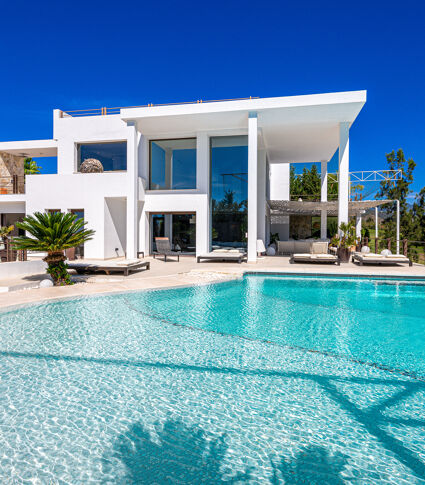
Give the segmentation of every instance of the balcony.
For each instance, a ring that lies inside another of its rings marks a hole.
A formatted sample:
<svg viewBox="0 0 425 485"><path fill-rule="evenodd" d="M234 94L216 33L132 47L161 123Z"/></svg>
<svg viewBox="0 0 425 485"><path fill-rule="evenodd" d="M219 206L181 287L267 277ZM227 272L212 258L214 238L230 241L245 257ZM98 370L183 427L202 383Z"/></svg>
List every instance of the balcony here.
<svg viewBox="0 0 425 485"><path fill-rule="evenodd" d="M14 175L8 177L0 176L0 195L23 194L25 193L25 176L23 175L17 176L19 175Z"/></svg>

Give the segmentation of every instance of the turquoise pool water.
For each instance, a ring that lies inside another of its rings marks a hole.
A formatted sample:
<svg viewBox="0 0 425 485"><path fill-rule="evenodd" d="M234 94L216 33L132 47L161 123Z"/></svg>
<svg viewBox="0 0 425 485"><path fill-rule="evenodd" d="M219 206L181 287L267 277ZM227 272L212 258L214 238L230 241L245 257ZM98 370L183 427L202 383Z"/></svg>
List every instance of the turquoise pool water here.
<svg viewBox="0 0 425 485"><path fill-rule="evenodd" d="M195 484L242 483L425 483L425 286L421 282L248 275L243 280L185 288L76 299L27 307L0 314L0 483L123 483L191 483Z"/></svg>

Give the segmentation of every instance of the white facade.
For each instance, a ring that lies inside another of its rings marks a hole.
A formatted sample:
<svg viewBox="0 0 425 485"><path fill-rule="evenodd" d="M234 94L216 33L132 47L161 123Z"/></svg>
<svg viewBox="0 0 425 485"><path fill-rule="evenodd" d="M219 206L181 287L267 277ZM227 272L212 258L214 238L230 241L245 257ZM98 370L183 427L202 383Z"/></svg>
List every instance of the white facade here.
<svg viewBox="0 0 425 485"><path fill-rule="evenodd" d="M323 169L339 147L339 221L347 221L348 214L349 129L366 101L365 91L343 93L160 106L121 109L118 114L102 114L91 116L72 116L59 110L54 111L53 139L21 142L0 142L0 151L21 156L46 156L57 155L58 165L57 174L26 176L25 194L0 194L0 213L54 210L83 210L87 227L96 231L94 238L84 246L85 257L102 259L125 255L129 258L137 257L138 251L151 252L151 214L191 213L196 220L196 255L208 252L211 247L211 200L210 137L244 135L248 137L248 213L247 244L248 260L255 263L257 238L267 243L271 232L278 232L282 240L288 237L289 221L272 228L269 221L267 200L289 200L289 172L291 163L321 162ZM196 188L153 190L149 189L150 165L149 140L196 138ZM112 171L101 173L78 173L78 144L113 142L127 143L127 165L125 171Z"/></svg>

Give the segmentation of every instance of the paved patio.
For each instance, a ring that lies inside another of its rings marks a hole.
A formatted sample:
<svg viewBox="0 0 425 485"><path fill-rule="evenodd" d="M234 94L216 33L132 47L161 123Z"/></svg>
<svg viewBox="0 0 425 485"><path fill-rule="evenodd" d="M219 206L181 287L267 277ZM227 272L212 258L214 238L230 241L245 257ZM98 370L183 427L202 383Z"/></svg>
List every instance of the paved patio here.
<svg viewBox="0 0 425 485"><path fill-rule="evenodd" d="M38 301L111 292L119 292L192 285L240 277L245 272L273 272L326 275L361 276L417 277L425 279L425 266L414 264L412 268L405 265L383 266L360 266L350 263L339 266L326 264L289 264L289 257L266 257L259 259L256 264L223 262L210 262L196 263L195 257L183 256L179 262L170 261L164 262L158 259L145 258L151 262L151 270L134 273L127 277L118 274L110 275L99 274L87 276L73 276L77 284L66 287L35 288L46 275L36 275L8 280L0 280L0 308Z"/></svg>

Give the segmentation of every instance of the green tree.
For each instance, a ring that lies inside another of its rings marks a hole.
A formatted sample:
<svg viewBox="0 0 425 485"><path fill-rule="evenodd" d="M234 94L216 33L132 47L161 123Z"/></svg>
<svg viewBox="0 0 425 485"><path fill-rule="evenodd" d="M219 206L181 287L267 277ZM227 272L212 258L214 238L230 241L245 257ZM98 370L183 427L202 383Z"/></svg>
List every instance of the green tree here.
<svg viewBox="0 0 425 485"><path fill-rule="evenodd" d="M43 167L38 166L36 161L29 157L30 158L25 158L24 163L24 172L26 175L30 175L37 174L41 173L41 168Z"/></svg>
<svg viewBox="0 0 425 485"><path fill-rule="evenodd" d="M375 197L380 199L385 198L391 200L400 200L400 232L401 238L410 238L414 225L411 211L408 205L407 198L411 191L410 186L413 181L413 174L416 164L411 158L406 160L403 150L399 149L396 154L394 150L390 153L386 154L386 158L389 170L401 170L401 180L385 180L380 183L380 189ZM387 204L381 208L384 215L383 227L385 237L394 237L396 232L396 213L395 204Z"/></svg>
<svg viewBox="0 0 425 485"><path fill-rule="evenodd" d="M301 174L297 175L295 171L295 165L291 163L290 172L290 191L291 199L306 198L313 200L320 200L321 192L321 176L316 165L314 163L310 169L304 167ZM332 201L338 193L338 186L337 182L333 182L328 175L328 199Z"/></svg>
<svg viewBox="0 0 425 485"><path fill-rule="evenodd" d="M43 213L37 212L32 216L26 216L22 222L15 223L18 228L26 231L27 235L15 237L13 242L16 249L34 251L47 252L47 256L43 259L48 264L47 272L52 278L55 286L66 285L72 284L65 262L64 250L78 246L91 239L94 234L93 230L84 229L86 223L75 214L58 212L54 213Z"/></svg>
<svg viewBox="0 0 425 485"><path fill-rule="evenodd" d="M412 212L413 228L412 233L410 237L415 239L413 240L424 241L425 239L425 186L420 191L416 198L412 208Z"/></svg>

